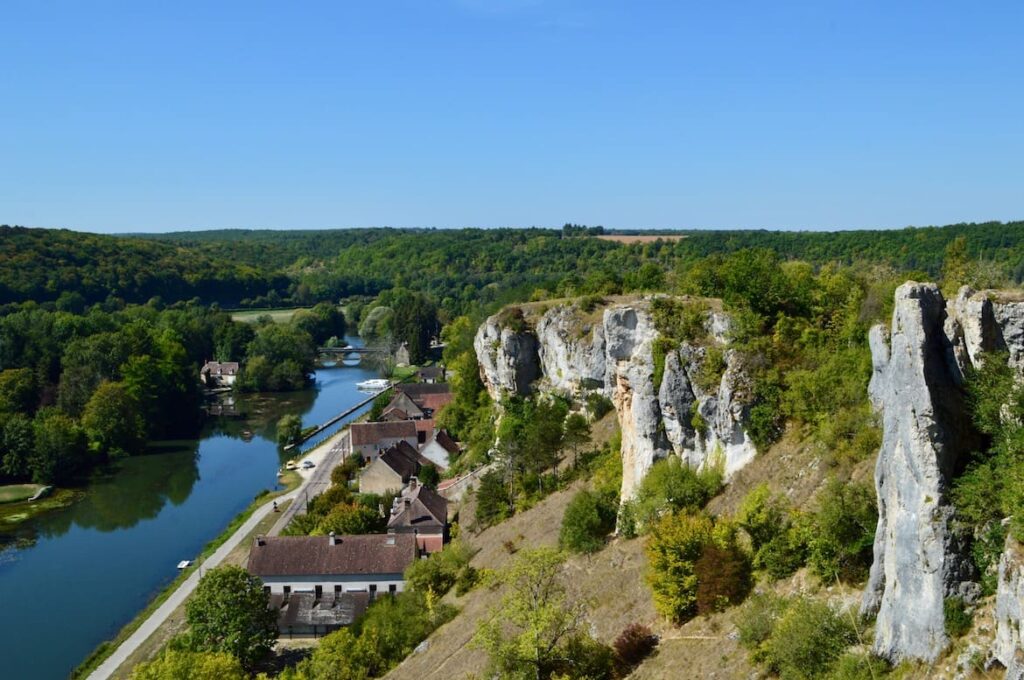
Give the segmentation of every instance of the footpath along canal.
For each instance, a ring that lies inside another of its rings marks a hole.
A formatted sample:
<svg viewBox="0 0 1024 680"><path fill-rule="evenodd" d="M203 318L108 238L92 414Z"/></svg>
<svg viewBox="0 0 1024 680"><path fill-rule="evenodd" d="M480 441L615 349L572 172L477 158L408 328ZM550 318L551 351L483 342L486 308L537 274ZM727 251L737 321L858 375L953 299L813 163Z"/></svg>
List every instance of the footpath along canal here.
<svg viewBox="0 0 1024 680"><path fill-rule="evenodd" d="M367 397L356 389L356 383L378 375L362 367L334 367L317 370L315 388L287 395L255 395L238 399L235 407L249 415L243 419L211 419L197 440L158 443L150 454L122 461L114 471L95 480L78 503L19 525L16 533L0 534L0 601L8 615L0 619L0 649L4 658L4 678L64 679L101 641L111 638L177 575L177 562L192 558L263 490L277 486L276 472L288 455L277 450L275 424L286 413L298 413L306 426L323 422Z"/></svg>

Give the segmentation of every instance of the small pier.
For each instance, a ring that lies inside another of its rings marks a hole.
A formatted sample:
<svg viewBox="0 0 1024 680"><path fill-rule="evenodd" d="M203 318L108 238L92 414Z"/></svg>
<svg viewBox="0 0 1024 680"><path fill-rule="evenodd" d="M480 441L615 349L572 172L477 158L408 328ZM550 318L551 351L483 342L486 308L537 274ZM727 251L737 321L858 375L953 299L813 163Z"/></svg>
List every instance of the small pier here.
<svg viewBox="0 0 1024 680"><path fill-rule="evenodd" d="M393 383L386 388L374 393L355 405L326 421L320 425L314 430L294 443L284 447L285 450L290 450L306 442L338 422L349 416L359 409L371 403L380 395L392 390L396 383Z"/></svg>

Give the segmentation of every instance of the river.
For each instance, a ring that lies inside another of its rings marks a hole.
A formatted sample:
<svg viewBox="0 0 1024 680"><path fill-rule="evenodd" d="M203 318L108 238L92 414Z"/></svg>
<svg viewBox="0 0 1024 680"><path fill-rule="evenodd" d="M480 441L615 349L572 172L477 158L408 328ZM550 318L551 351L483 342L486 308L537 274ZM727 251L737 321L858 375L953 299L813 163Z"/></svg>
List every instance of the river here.
<svg viewBox="0 0 1024 680"><path fill-rule="evenodd" d="M63 679L102 641L111 638L177 575L176 563L193 557L264 489L277 487L276 473L285 458L277 449L275 423L284 413L300 413L304 426L321 423L365 398L355 387L356 382L380 375L362 367L341 366L317 370L314 388L298 393L238 397L236 405L247 417L210 419L196 440L156 443L149 454L122 461L90 484L83 499L71 506L30 520L19 527L21 540L0 550L0 651L1 677L13 679Z"/></svg>

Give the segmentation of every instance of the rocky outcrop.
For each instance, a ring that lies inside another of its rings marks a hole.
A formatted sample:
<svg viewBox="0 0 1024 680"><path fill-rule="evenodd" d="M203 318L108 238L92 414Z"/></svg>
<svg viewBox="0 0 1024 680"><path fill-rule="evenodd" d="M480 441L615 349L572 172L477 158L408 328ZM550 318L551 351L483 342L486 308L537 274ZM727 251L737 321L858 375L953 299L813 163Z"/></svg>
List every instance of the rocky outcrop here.
<svg viewBox="0 0 1024 680"><path fill-rule="evenodd" d="M994 657L1007 669L1006 678L1016 680L1024 680L1024 547L1009 535L998 568L998 582L995 607L996 635L992 652Z"/></svg>
<svg viewBox="0 0 1024 680"><path fill-rule="evenodd" d="M577 310L569 306L558 306L543 315L537 326L538 345L541 370L550 389L566 393L575 393L583 389L605 389L607 362L605 354L605 330L603 322L589 323L581 321Z"/></svg>
<svg viewBox="0 0 1024 680"><path fill-rule="evenodd" d="M877 613L875 652L892 660L910 658L933 661L949 642L944 627L943 599L957 594L971 575L971 566L951 522L953 510L948 498L949 484L976 442L963 400L963 374L957 356L957 344L963 344L963 335L948 337L946 306L937 286L910 282L897 289L888 343L883 329L873 328L870 337L873 360L873 373L869 388L872 401L882 413L883 441L875 471L879 516L874 548L874 559L862 607L866 613Z"/></svg>
<svg viewBox="0 0 1024 680"><path fill-rule="evenodd" d="M668 445L661 427L661 413L653 382L654 368L652 345L658 334L649 315L643 310L632 307L606 309L603 320L605 338L606 374L607 388L618 415L622 439L621 451L623 463L622 500L633 498L640 483L655 460L667 454Z"/></svg>
<svg viewBox="0 0 1024 680"><path fill-rule="evenodd" d="M474 348L480 367L482 381L493 399L499 400L502 394L528 394L532 384L540 375L537 338L532 330L513 328L503 324L501 315L496 315L487 319L479 329L474 340ZM520 317L517 325L523 324Z"/></svg>
<svg viewBox="0 0 1024 680"><path fill-rule="evenodd" d="M756 454L756 448L744 428L749 416L749 403L743 396L748 390L747 375L742 366L739 354L730 350L725 351L725 369L720 379L709 392L703 389L697 376L706 357L706 349L684 343L679 349L667 352L664 375L658 398L663 417L666 436L674 451L692 466L698 468L709 464L722 465L727 478L750 462Z"/></svg>
<svg viewBox="0 0 1024 680"><path fill-rule="evenodd" d="M750 461L757 452L743 426L750 411L743 400L745 375L736 352L725 351L725 372L710 391L702 389L697 378L707 354L705 348L685 343L666 352L661 384L655 385L655 344L659 337L644 301L615 304L604 310L599 321L570 304L548 309L536 323L536 332L512 331L501 323L507 312L490 318L481 327L474 341L483 380L494 399L504 394L527 394L534 379L538 390L572 394L598 390L613 401L622 431L623 480L622 499L630 499L655 460L674 452L694 467L721 462L728 476ZM707 329L713 343L723 344L729 328L729 318L718 311L708 314ZM536 339L535 354L530 356L530 339Z"/></svg>

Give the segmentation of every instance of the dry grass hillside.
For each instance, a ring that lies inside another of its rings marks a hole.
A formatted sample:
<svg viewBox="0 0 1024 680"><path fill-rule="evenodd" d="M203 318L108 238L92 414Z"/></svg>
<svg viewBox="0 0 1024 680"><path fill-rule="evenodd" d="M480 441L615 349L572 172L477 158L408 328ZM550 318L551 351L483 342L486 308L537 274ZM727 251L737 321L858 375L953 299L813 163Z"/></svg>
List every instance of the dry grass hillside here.
<svg viewBox="0 0 1024 680"><path fill-rule="evenodd" d="M759 674L738 642L734 620L736 609L693 620L680 627L670 625L656 614L645 578L646 563L642 538L630 540L614 539L600 552L591 556L571 556L563 565L564 580L573 596L586 603L591 634L608 644L630 623L648 624L662 639L658 651L630 676L640 679L689 678L757 678ZM446 596L460 611L454 620L439 629L415 652L386 677L393 680L459 680L480 675L487 665L486 653L470 645L478 624L501 599L501 590L480 587L462 597ZM742 470L709 505L709 512L724 515L733 514L748 491L764 481L799 505L808 505L829 474L815 446L801 441L798 432L792 432ZM472 563L475 568L497 570L507 565L519 549L557 545L562 516L573 494L587 483L580 482L568 489L555 493L525 512L468 538L478 551ZM860 591L823 587L803 570L792 578L769 586L783 594L813 593L854 606ZM615 429L614 413L595 426L595 440L605 440ZM473 503L471 499L462 510L463 517L472 517ZM866 463L855 470L857 476L871 467Z"/></svg>

